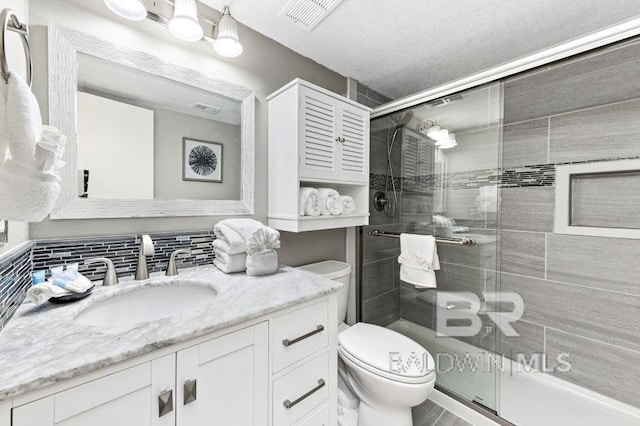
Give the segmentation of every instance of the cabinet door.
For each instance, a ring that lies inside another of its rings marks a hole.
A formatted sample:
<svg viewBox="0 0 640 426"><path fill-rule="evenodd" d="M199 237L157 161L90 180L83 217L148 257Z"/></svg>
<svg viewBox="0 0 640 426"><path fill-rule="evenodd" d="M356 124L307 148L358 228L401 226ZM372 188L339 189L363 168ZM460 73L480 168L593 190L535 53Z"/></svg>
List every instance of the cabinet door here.
<svg viewBox="0 0 640 426"><path fill-rule="evenodd" d="M335 173L339 172L337 165L339 158L337 150L338 145L336 131L336 125L339 112L337 105L338 101L334 98L301 85L300 90L300 145L299 173L301 179L340 179Z"/></svg>
<svg viewBox="0 0 640 426"><path fill-rule="evenodd" d="M119 426L175 426L175 409L160 417L158 397L163 391L172 391L175 379L175 355L168 356L121 371L13 409L13 426L109 426L117 424Z"/></svg>
<svg viewBox="0 0 640 426"><path fill-rule="evenodd" d="M179 352L177 356L177 426L233 425L238 426L262 426L268 424L268 326L266 322L240 330Z"/></svg>
<svg viewBox="0 0 640 426"><path fill-rule="evenodd" d="M340 160L339 167L339 175L343 181L362 183L368 182L369 177L368 173L369 169L369 113L346 103L342 105L339 123L340 127L338 133L340 140L338 151Z"/></svg>

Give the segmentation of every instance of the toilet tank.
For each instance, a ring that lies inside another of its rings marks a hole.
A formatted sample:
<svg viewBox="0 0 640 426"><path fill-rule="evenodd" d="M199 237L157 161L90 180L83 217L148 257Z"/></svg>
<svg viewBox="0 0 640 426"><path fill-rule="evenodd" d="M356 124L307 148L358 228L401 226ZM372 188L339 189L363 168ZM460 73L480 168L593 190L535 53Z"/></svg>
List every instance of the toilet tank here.
<svg viewBox="0 0 640 426"><path fill-rule="evenodd" d="M338 313L337 324L344 322L346 318L349 290L350 289L351 265L347 263L333 260L328 260L298 267L299 269L319 275L329 279L337 281L343 284L343 286L338 294Z"/></svg>

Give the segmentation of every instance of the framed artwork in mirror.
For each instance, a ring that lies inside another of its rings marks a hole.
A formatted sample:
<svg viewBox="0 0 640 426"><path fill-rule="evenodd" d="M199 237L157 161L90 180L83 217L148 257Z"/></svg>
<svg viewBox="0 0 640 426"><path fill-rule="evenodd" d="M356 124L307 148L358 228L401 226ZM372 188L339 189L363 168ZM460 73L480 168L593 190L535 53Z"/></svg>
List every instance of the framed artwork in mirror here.
<svg viewBox="0 0 640 426"><path fill-rule="evenodd" d="M2 245L8 242L8 222L5 220L0 220L0 245Z"/></svg>
<svg viewBox="0 0 640 426"><path fill-rule="evenodd" d="M222 183L223 144L184 137L183 140L183 174L182 179L186 181L202 181L207 182Z"/></svg>

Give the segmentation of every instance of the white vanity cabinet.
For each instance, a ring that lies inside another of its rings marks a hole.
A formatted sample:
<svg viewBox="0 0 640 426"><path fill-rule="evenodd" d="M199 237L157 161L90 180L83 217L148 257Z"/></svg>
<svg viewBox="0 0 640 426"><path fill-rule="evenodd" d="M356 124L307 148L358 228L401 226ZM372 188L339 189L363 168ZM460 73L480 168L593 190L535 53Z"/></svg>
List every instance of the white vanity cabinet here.
<svg viewBox="0 0 640 426"><path fill-rule="evenodd" d="M286 426L290 425L327 426L336 424L337 396L337 327L327 319L336 317L336 295L329 295L216 333L210 337L202 337L97 371L15 397L11 400L0 401L0 426L9 426L3 413L8 413L11 406L11 426L17 426L202 426L215 424L239 426Z"/></svg>
<svg viewBox="0 0 640 426"><path fill-rule="evenodd" d="M293 232L363 225L368 224L369 144L370 108L300 79L296 79L268 97L269 123L269 225L279 229ZM299 187L331 187L342 194L352 196L356 202L356 212L350 215L315 217L299 216Z"/></svg>
<svg viewBox="0 0 640 426"><path fill-rule="evenodd" d="M84 384L13 409L13 426L47 426L51 425L80 426L106 426L116 424L120 426L194 426L211 424L211 418L224 425L266 426L268 417L268 326L265 322L191 347Z"/></svg>

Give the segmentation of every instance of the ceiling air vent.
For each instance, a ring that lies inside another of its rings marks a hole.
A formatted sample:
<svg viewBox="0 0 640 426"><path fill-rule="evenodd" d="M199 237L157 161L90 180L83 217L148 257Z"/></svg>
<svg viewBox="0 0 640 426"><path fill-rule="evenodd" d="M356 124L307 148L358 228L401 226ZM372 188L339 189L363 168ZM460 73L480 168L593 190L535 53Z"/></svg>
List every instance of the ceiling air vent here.
<svg viewBox="0 0 640 426"><path fill-rule="evenodd" d="M197 102L198 103L194 103L191 107L196 110L207 114L216 114L221 111L221 108L208 105L203 103Z"/></svg>
<svg viewBox="0 0 640 426"><path fill-rule="evenodd" d="M327 17L329 13L335 9L344 0L292 0L283 10L280 15L289 21L309 31L313 30L319 23Z"/></svg>

